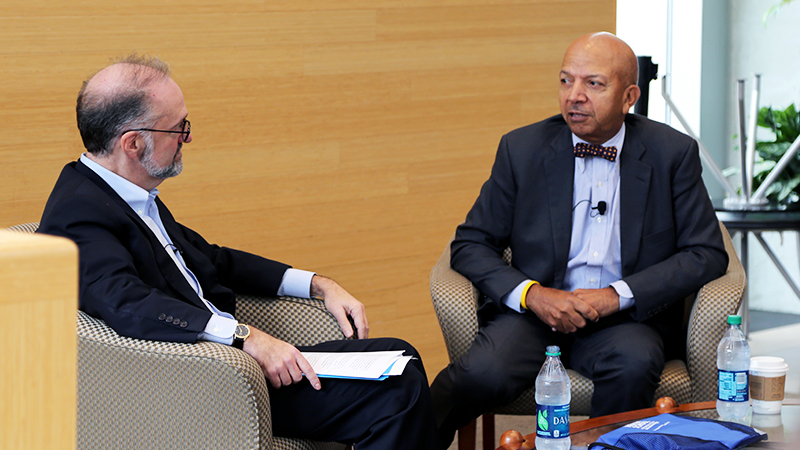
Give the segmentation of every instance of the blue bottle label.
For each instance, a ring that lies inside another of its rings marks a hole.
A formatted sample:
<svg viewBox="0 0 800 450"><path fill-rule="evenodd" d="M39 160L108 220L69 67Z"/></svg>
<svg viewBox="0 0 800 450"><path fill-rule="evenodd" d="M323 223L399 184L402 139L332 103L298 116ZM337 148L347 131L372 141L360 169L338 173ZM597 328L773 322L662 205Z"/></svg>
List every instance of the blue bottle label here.
<svg viewBox="0 0 800 450"><path fill-rule="evenodd" d="M718 369L718 399L722 401L733 402L742 402L749 401L749 382L748 371L729 371Z"/></svg>
<svg viewBox="0 0 800 450"><path fill-rule="evenodd" d="M564 438L569 436L569 404L565 405L537 405L537 427L536 432L537 436L547 438Z"/></svg>

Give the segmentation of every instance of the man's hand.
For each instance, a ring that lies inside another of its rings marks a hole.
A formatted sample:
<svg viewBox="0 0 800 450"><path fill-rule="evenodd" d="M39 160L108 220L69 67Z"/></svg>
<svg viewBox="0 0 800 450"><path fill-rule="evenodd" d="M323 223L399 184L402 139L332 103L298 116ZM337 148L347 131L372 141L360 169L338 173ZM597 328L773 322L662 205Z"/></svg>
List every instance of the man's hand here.
<svg viewBox="0 0 800 450"><path fill-rule="evenodd" d="M601 318L609 315L618 311L620 306L619 301L619 296L615 289L611 286L601 289L578 289L573 292L579 298L593 307L598 313Z"/></svg>
<svg viewBox="0 0 800 450"><path fill-rule="evenodd" d="M544 322L552 327L554 331L559 331L563 333L572 333L586 325L586 320L597 321L600 317L597 311L589 304L571 292L546 287L536 284L529 289L526 298L526 305Z"/></svg>
<svg viewBox="0 0 800 450"><path fill-rule="evenodd" d="M357 338L364 339L368 338L369 328L364 305L356 299L337 283L332 279L318 275L314 275L311 284L311 296L323 298L327 310L331 312L336 319L346 337L352 337L354 332L347 316L352 318L358 334Z"/></svg>
<svg viewBox="0 0 800 450"><path fill-rule="evenodd" d="M297 348L288 343L275 338L251 326L251 335L244 343L243 350L254 358L259 364L267 378L275 389L302 381L304 374L314 389L321 390L321 385L319 379L310 365Z"/></svg>

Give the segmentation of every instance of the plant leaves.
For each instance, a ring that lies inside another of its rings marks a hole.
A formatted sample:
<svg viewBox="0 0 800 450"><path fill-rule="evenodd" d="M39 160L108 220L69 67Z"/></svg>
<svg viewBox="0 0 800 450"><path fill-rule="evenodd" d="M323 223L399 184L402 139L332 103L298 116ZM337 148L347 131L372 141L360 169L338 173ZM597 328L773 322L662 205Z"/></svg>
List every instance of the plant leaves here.
<svg viewBox="0 0 800 450"><path fill-rule="evenodd" d="M754 189L758 189L786 152L791 145L800 135L800 116L794 104L790 105L782 110L765 107L760 108L758 112L758 126L769 129L776 137L771 141L760 140L756 142L756 151L761 160L755 163L753 181ZM773 183L767 190L767 198L772 201L784 204L789 204L800 200L800 152L788 164Z"/></svg>
<svg viewBox="0 0 800 450"><path fill-rule="evenodd" d="M756 145L756 149L760 157L764 160L773 161L778 162L792 143L786 142L758 142Z"/></svg>

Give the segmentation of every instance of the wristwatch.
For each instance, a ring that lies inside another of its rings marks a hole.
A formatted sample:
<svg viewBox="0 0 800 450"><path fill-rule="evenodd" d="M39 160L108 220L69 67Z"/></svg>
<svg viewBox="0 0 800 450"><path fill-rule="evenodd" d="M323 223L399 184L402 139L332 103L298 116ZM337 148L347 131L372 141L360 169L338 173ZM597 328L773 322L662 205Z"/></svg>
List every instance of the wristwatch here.
<svg viewBox="0 0 800 450"><path fill-rule="evenodd" d="M246 324L238 323L235 329L233 342L232 346L241 350L246 339L250 336L251 332L249 327Z"/></svg>

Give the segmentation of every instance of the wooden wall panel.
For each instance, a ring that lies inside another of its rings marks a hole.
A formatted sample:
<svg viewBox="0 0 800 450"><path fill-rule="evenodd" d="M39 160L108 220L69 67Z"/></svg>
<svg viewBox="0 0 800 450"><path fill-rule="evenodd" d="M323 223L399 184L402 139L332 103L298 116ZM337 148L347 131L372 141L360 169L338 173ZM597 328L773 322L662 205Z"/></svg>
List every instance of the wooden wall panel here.
<svg viewBox="0 0 800 450"><path fill-rule="evenodd" d="M185 173L161 185L162 197L179 219L215 242L248 250L334 277L367 304L373 336L400 336L419 347L432 377L448 360L429 299L428 274L456 225L462 221L488 175L501 134L557 112L557 72L564 49L573 38L588 32L614 29L614 0L261 0L147 0L121 5L99 0L77 2L33 0L0 4L0 154L4 162L0 193L0 227L39 219L47 196L63 164L78 157L82 149L74 118L74 100L82 80L107 64L110 58L135 51L157 55L173 65L174 79L182 86L193 127L194 141L184 148Z"/></svg>

